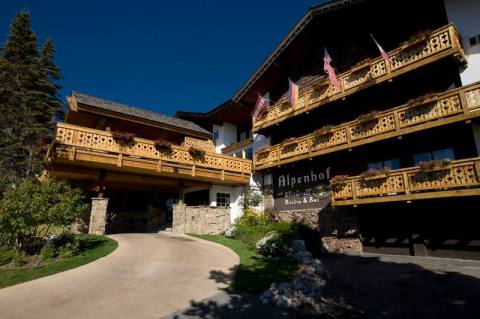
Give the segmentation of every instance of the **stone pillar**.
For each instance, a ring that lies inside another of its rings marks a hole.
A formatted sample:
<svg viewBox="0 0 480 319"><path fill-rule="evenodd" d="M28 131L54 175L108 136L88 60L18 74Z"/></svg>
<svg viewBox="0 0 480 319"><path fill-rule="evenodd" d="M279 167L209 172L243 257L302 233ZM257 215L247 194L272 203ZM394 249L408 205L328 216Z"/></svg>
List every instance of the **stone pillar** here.
<svg viewBox="0 0 480 319"><path fill-rule="evenodd" d="M105 234L106 225L106 221L108 202L108 198L92 198L91 212L90 217L89 230L89 234L97 235L101 235Z"/></svg>
<svg viewBox="0 0 480 319"><path fill-rule="evenodd" d="M185 229L186 219L186 205L184 204L176 204L171 206L173 206L173 209L172 231L175 233L185 233L186 227Z"/></svg>

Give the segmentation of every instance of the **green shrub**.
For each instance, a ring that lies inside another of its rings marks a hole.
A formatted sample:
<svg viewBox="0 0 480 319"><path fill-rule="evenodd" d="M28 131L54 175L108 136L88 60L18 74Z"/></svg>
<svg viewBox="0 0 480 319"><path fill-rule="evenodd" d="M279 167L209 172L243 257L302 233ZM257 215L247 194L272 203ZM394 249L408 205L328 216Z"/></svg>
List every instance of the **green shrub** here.
<svg viewBox="0 0 480 319"><path fill-rule="evenodd" d="M280 256L286 253L288 248L288 244L282 236L278 232L272 231L267 234L259 240L256 244L256 252L261 255L269 257L274 256Z"/></svg>
<svg viewBox="0 0 480 319"><path fill-rule="evenodd" d="M79 190L71 188L63 182L57 182L51 179L40 182L31 179L23 181L17 188L8 188L0 202L0 237L7 247L11 247L18 252L35 253L42 246L43 240L51 231L54 227L66 227L75 221L77 217L86 210L86 206L82 200L82 196Z"/></svg>
<svg viewBox="0 0 480 319"><path fill-rule="evenodd" d="M267 225L271 223L273 221L270 214L266 212L257 212L253 210L249 209L246 209L243 215L236 220L235 225L238 227L246 227L256 225Z"/></svg>
<svg viewBox="0 0 480 319"><path fill-rule="evenodd" d="M13 260L15 253L15 252L9 249L4 247L0 247L0 266L7 264L8 264Z"/></svg>
<svg viewBox="0 0 480 319"><path fill-rule="evenodd" d="M57 250L54 246L50 244L46 244L41 248L40 253L41 258L43 261L47 261L52 259L56 257L58 254Z"/></svg>
<svg viewBox="0 0 480 319"><path fill-rule="evenodd" d="M79 254L79 245L78 241L74 241L72 242L66 243L64 246L60 247L59 254L60 257L63 258L67 258L72 257Z"/></svg>
<svg viewBox="0 0 480 319"><path fill-rule="evenodd" d="M19 267L20 267L26 264L26 262L27 262L24 254L22 253L17 253L19 252L15 253L13 257L11 262L14 266Z"/></svg>

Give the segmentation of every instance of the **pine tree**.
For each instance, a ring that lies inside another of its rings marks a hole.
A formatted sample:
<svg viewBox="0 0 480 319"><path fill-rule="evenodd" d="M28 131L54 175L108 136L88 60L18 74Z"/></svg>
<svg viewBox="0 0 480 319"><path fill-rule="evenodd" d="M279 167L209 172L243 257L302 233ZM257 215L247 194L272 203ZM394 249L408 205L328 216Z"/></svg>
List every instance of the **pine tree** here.
<svg viewBox="0 0 480 319"><path fill-rule="evenodd" d="M58 97L60 86L56 83L61 77L60 71L53 61L54 55L54 49L51 40L47 40L40 55L37 45L37 40L30 24L30 16L28 12L22 11L16 15L11 24L8 38L2 49L0 59L0 111L2 115L0 121L0 174L3 179L2 184L11 183L18 179L31 177L38 172L39 164L54 125L55 116L61 115L62 104Z"/></svg>

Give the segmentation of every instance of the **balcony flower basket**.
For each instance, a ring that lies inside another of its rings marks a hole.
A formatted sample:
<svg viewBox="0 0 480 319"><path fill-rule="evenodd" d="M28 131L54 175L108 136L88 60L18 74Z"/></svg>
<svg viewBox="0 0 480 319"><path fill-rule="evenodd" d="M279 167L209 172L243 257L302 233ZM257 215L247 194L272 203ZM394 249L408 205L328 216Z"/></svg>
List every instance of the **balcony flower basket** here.
<svg viewBox="0 0 480 319"><path fill-rule="evenodd" d="M295 137L291 137L284 139L282 142L282 146L287 146L294 145L298 144L298 143Z"/></svg>
<svg viewBox="0 0 480 319"><path fill-rule="evenodd" d="M136 134L132 133L119 131L112 131L112 137L114 141L122 147L132 147L135 143L134 139Z"/></svg>
<svg viewBox="0 0 480 319"><path fill-rule="evenodd" d="M270 150L270 146L266 145L260 147L255 151L258 153L265 153L269 151Z"/></svg>
<svg viewBox="0 0 480 319"><path fill-rule="evenodd" d="M192 158L196 161L204 161L205 159L205 150L201 149L197 147L191 146L188 150L189 153Z"/></svg>
<svg viewBox="0 0 480 319"><path fill-rule="evenodd" d="M173 152L172 147L172 143L166 140L162 139L158 139L154 141L154 146L157 151L165 155L169 155Z"/></svg>
<svg viewBox="0 0 480 319"><path fill-rule="evenodd" d="M416 107L425 104L424 102L427 100L435 97L439 95L438 94L437 92L429 92L417 98L414 98L407 101L407 103L411 108Z"/></svg>
<svg viewBox="0 0 480 319"><path fill-rule="evenodd" d="M418 163L418 166L420 170L420 172L429 172L433 171L446 170L450 169L451 160L449 159L444 159L442 160L438 160L422 161Z"/></svg>
<svg viewBox="0 0 480 319"><path fill-rule="evenodd" d="M328 125L321 127L321 128L314 131L314 136L318 136L331 135L333 134L334 126L330 125Z"/></svg>
<svg viewBox="0 0 480 319"><path fill-rule="evenodd" d="M371 168L364 172L360 174L361 178L366 181L373 180L384 179L388 178L388 177L390 173L390 169L387 167L385 167L381 169L377 169Z"/></svg>
<svg viewBox="0 0 480 319"><path fill-rule="evenodd" d="M357 120L358 124L365 124L377 121L379 117L380 112L376 110L373 110L368 113L360 115L356 120Z"/></svg>
<svg viewBox="0 0 480 319"><path fill-rule="evenodd" d="M287 100L279 105L280 111L282 112L287 110L293 107L293 105L288 102L288 98Z"/></svg>
<svg viewBox="0 0 480 319"><path fill-rule="evenodd" d="M408 40L405 41L400 44L400 47L404 48L414 44L417 43L427 40L431 35L434 32L431 30L423 30L419 31L410 36Z"/></svg>
<svg viewBox="0 0 480 319"><path fill-rule="evenodd" d="M348 175L337 175L333 177L332 177L330 181L332 185L334 185L345 184L348 178Z"/></svg>
<svg viewBox="0 0 480 319"><path fill-rule="evenodd" d="M354 72L355 72L363 70L367 68L370 68L372 60L371 58L365 58L358 62L354 65L353 65L351 69L353 73Z"/></svg>

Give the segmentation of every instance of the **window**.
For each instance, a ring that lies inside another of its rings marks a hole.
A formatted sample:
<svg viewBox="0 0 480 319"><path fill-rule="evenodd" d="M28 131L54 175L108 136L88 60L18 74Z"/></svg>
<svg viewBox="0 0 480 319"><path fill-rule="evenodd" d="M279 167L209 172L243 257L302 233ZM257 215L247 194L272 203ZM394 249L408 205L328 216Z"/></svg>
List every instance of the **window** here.
<svg viewBox="0 0 480 319"><path fill-rule="evenodd" d="M238 151L233 154L235 158L236 157L243 158L243 153L240 149L240 151Z"/></svg>
<svg viewBox="0 0 480 319"><path fill-rule="evenodd" d="M454 148L444 148L446 149L441 149L429 152L420 153L413 155L413 159L415 165L422 161L440 160L444 159L448 159L452 160L455 159L455 155L453 149Z"/></svg>
<svg viewBox="0 0 480 319"><path fill-rule="evenodd" d="M251 131L249 130L239 131L239 137L238 135L239 142L247 139L251 137Z"/></svg>
<svg viewBox="0 0 480 319"><path fill-rule="evenodd" d="M217 206L222 207L229 207L230 205L230 194L228 193L217 193L216 196L216 200Z"/></svg>
<svg viewBox="0 0 480 319"><path fill-rule="evenodd" d="M252 148L248 148L246 149L245 150L245 158L251 160L253 159L253 152Z"/></svg>
<svg viewBox="0 0 480 319"><path fill-rule="evenodd" d="M381 169L385 167L387 167L391 169L396 169L400 168L400 162L398 158L393 158L395 159L392 159L381 161L374 162L368 163L368 168L371 169Z"/></svg>
<svg viewBox="0 0 480 319"><path fill-rule="evenodd" d="M213 135L212 137L214 141L217 141L219 137L219 132L218 131L214 131L213 134Z"/></svg>
<svg viewBox="0 0 480 319"><path fill-rule="evenodd" d="M480 34L475 36L474 36L469 39L470 45L471 46L475 46L479 44L480 44Z"/></svg>

